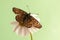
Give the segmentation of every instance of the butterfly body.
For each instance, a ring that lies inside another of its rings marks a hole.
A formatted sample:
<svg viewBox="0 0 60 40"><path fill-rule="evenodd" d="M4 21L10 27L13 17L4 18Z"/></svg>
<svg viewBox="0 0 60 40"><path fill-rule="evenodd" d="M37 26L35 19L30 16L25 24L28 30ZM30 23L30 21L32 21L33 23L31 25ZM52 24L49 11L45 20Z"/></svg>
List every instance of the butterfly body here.
<svg viewBox="0 0 60 40"><path fill-rule="evenodd" d="M31 13L28 13L22 10L17 8L13 8L13 12L16 14L17 14L15 18L17 22L20 22L18 23L22 26L24 26L28 28L34 27L33 26L37 28L41 28L42 26L34 17L29 14Z"/></svg>

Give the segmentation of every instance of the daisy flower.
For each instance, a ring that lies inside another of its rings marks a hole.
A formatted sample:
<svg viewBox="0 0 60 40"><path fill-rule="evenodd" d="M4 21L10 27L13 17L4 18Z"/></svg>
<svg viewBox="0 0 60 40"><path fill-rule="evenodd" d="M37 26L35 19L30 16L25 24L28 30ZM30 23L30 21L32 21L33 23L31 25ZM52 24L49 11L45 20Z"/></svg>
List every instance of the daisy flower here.
<svg viewBox="0 0 60 40"><path fill-rule="evenodd" d="M28 28L24 26L19 25L19 22L15 21L14 21L10 24L14 25L13 30L15 33L16 31L16 34L20 35L25 36L31 33L33 34L33 32L37 32L39 29L35 27L32 26L31 28ZM40 19L36 17L38 16L34 14L33 14L31 15L40 22Z"/></svg>
<svg viewBox="0 0 60 40"><path fill-rule="evenodd" d="M15 32L19 35L25 36L30 34L31 38L31 40L33 40L32 37L33 32L35 32L41 28L43 26L39 23L40 21L38 17L37 19L37 15L31 14L29 12L29 14L26 12L22 10L17 8L13 8L13 12L16 14L18 15L16 16L15 17L16 21L12 21L14 22L10 23L14 25L13 30Z"/></svg>

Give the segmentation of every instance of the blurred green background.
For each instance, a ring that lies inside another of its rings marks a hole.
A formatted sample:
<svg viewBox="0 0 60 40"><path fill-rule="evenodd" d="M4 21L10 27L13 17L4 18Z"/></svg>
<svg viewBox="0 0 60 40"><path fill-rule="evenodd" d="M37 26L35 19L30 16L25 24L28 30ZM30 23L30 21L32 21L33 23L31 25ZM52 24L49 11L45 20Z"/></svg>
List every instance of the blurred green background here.
<svg viewBox="0 0 60 40"><path fill-rule="evenodd" d="M29 12L26 6L27 4L29 6L31 13L36 14L40 14L37 16L41 19L41 23L43 27L37 32L36 31L33 35L33 39L36 40L60 40L60 0L0 0L0 40L30 40L30 36L23 37L19 35L20 36L16 35L17 34L13 32L12 27L10 23L15 20L15 18L14 20L15 15L12 11L12 8L15 7L25 10L27 12Z"/></svg>

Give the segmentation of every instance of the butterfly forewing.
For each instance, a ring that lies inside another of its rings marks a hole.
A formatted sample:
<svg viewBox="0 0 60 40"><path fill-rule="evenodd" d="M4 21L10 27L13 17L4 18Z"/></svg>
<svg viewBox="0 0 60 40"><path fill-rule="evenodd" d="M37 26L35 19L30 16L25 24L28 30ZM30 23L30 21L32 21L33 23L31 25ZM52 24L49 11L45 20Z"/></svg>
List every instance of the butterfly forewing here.
<svg viewBox="0 0 60 40"><path fill-rule="evenodd" d="M17 14L25 14L28 13L20 9L14 7L13 10L14 13Z"/></svg>

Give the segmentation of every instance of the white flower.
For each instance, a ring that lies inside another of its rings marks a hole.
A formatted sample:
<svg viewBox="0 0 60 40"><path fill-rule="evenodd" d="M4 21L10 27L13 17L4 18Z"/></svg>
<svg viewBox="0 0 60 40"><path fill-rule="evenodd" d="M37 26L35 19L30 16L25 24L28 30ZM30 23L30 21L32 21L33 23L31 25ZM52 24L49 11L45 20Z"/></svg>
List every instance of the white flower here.
<svg viewBox="0 0 60 40"><path fill-rule="evenodd" d="M22 34L20 35L25 36L29 34L37 31L38 30L40 29L37 28L32 26L31 28L28 28L24 26L19 25L19 22L15 21L10 24L12 24L16 27L13 27L13 31L17 33L18 35ZM37 17L32 16L35 18ZM38 21L39 21L39 20L38 19Z"/></svg>

